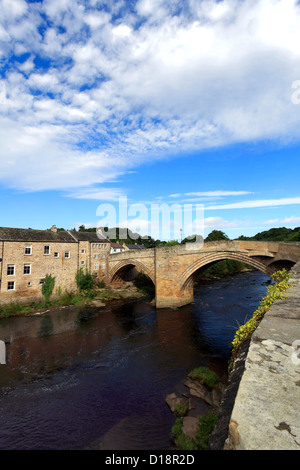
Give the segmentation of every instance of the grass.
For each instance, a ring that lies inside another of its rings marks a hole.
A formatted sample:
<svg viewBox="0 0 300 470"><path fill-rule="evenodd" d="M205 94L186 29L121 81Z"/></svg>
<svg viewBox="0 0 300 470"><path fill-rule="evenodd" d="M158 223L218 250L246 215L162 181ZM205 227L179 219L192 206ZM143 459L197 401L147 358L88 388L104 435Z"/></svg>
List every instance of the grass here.
<svg viewBox="0 0 300 470"><path fill-rule="evenodd" d="M13 316L18 316L31 314L35 312L40 309L47 308L51 306L84 305L89 298L89 297L83 294L73 293L67 291L62 293L58 298L52 301L39 301L26 303L22 303L17 301L13 301L6 304L2 304L0 307L0 318L7 318Z"/></svg>
<svg viewBox="0 0 300 470"><path fill-rule="evenodd" d="M189 408L189 403L187 400L187 402L181 405L176 406L175 411L176 416L181 417L183 417L187 415Z"/></svg>
<svg viewBox="0 0 300 470"><path fill-rule="evenodd" d="M199 382L212 388L220 381L220 379L216 373L205 367L200 367L192 370L188 375L188 377L194 380L198 380Z"/></svg>

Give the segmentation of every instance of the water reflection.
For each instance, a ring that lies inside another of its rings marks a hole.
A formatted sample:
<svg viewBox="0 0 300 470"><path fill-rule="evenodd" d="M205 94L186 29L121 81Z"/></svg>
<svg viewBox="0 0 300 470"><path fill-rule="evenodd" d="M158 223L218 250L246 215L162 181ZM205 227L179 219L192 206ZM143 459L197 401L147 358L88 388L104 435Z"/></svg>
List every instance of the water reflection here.
<svg viewBox="0 0 300 470"><path fill-rule="evenodd" d="M201 365L208 365L220 373L227 368L228 344L232 339L237 320L242 323L247 315L252 313L260 298L265 294L267 277L261 273L248 273L196 288L195 293L195 304L177 310L169 309L156 311L147 301L115 302L104 308L96 309L73 307L62 308L26 318L0 319L0 338L7 342L7 365L0 365L0 449L83 449L102 436L102 448L123 449L169 449L169 431L175 419L164 402L166 394L172 392L192 368ZM148 429L146 434L141 433L141 429Z"/></svg>

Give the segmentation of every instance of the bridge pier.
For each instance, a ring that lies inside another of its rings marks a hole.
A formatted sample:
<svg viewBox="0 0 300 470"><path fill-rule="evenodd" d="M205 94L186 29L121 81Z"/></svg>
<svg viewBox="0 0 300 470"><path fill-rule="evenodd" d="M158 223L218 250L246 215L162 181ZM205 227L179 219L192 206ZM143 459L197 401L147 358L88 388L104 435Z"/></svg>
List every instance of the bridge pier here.
<svg viewBox="0 0 300 470"><path fill-rule="evenodd" d="M180 289L176 292L173 291L170 295L166 295L166 291L160 292L160 289L156 289L156 309L171 308L178 308L189 304L194 302L193 288L190 292L182 292Z"/></svg>

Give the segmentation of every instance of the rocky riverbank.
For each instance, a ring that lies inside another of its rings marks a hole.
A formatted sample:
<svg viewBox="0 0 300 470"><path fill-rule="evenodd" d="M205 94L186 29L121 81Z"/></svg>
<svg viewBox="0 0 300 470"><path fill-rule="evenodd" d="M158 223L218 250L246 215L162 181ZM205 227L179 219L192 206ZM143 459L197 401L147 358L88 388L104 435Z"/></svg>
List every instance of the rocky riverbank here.
<svg viewBox="0 0 300 470"><path fill-rule="evenodd" d="M93 299L86 302L86 306L87 305L94 307L105 307L107 303L112 300L130 300L139 299L145 297L145 293L141 291L131 283L127 283L122 287L116 287L102 288L95 290Z"/></svg>
<svg viewBox="0 0 300 470"><path fill-rule="evenodd" d="M212 431L218 418L218 412L221 401L226 389L226 377L221 378L207 368L201 367L191 372L186 378L181 386L181 390L172 393L166 396L166 402L172 412L175 416L176 420L171 433L171 438L176 448L183 450L203 450L208 449L210 432Z"/></svg>

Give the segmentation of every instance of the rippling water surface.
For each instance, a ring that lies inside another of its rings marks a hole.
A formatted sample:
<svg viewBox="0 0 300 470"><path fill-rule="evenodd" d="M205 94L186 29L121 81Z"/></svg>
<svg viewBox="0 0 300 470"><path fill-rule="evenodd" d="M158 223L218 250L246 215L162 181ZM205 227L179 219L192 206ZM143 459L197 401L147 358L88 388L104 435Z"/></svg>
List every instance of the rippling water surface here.
<svg viewBox="0 0 300 470"><path fill-rule="evenodd" d="M0 449L73 449L98 448L115 450L128 449L161 450L170 449L169 434L175 419L165 402L165 396L174 390L192 368L202 365L209 366L221 375L226 370L230 344L236 328L250 317L265 293L269 278L261 272L247 272L195 287L195 303L180 309L157 310L144 300L124 303L116 302L102 309L93 309L69 307L30 317L0 319L0 339L5 340L7 345L7 364L0 367Z"/></svg>

